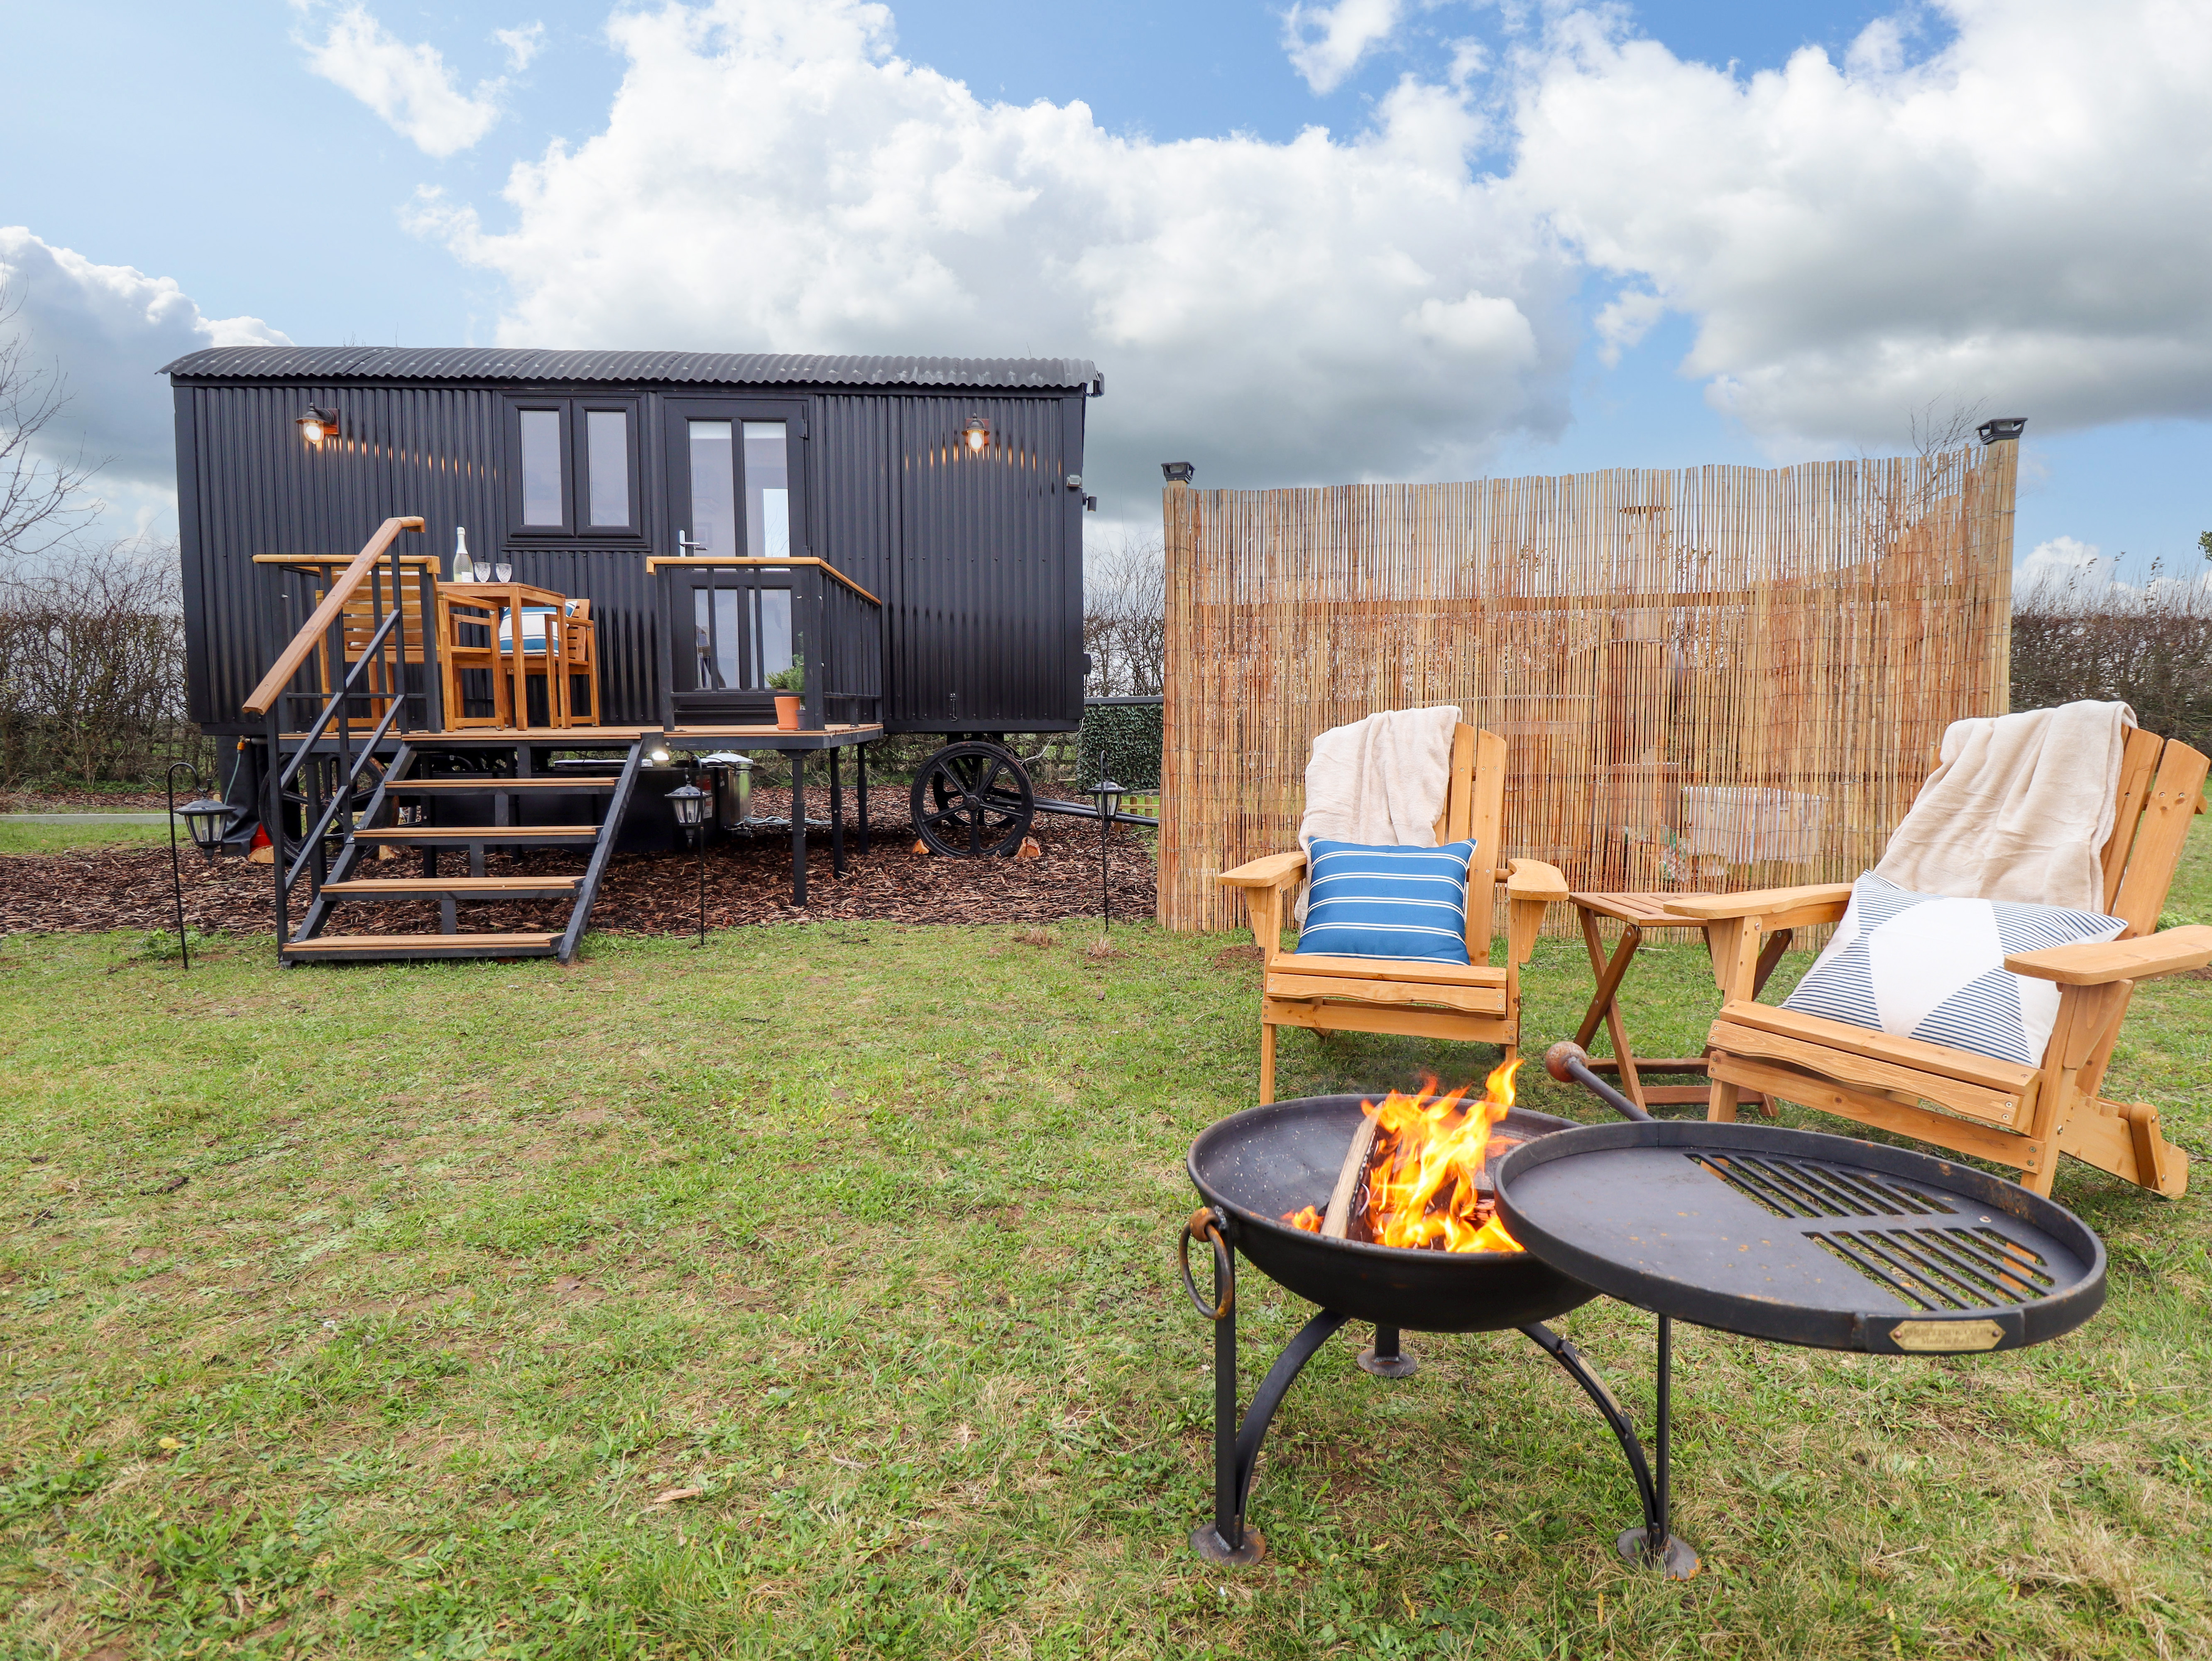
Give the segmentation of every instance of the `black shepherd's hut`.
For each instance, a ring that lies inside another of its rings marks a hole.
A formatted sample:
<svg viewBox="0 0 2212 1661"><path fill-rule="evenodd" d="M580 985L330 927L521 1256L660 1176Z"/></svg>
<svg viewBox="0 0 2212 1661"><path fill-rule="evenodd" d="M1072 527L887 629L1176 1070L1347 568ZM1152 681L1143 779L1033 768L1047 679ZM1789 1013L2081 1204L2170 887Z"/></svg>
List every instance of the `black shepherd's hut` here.
<svg viewBox="0 0 2212 1661"><path fill-rule="evenodd" d="M362 792L406 741L417 774L439 742L507 745L517 776L592 745L831 751L891 732L929 732L969 741L1079 726L1083 689L1081 527L1085 406L1103 380L1088 361L473 349L236 347L202 350L172 362L191 715L208 732L240 737L256 782L232 790L234 804L306 842L304 874L327 877L309 812L337 794L352 811L325 815L333 828L362 816ZM533 735L535 703L496 735L441 693L415 637L463 534L471 560L510 567L513 581L589 602L597 690L592 731ZM422 530L393 538L388 599L363 588L351 601L363 633L393 603L408 614L395 639L407 697L380 702L358 674L349 691L319 679L301 642L301 597L327 599L329 575L392 519L421 519ZM964 851L1004 845L1006 813L977 818L1008 786L975 774L962 821L963 773L941 770L933 782L941 840ZM769 675L809 653L805 733L773 736ZM347 778L316 783L311 776L336 743ZM396 719L366 739L356 732L396 706ZM269 692L273 665L294 677Z"/></svg>

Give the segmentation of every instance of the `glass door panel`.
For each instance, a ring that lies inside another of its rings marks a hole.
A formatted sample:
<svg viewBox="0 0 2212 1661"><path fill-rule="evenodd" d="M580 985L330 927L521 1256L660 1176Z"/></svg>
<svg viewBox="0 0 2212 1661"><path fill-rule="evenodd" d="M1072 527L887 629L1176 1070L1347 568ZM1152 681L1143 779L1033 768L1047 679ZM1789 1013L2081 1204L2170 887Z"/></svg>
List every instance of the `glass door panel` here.
<svg viewBox="0 0 2212 1661"><path fill-rule="evenodd" d="M794 652L791 616L791 592L787 588L758 590L754 635L754 660L760 684L765 685L768 676L792 665Z"/></svg>
<svg viewBox="0 0 2212 1661"><path fill-rule="evenodd" d="M781 421L746 420L743 424L744 452L744 484L746 503L748 552L755 557L788 557L791 549L787 423Z"/></svg>
<svg viewBox="0 0 2212 1661"><path fill-rule="evenodd" d="M685 547L684 552L698 557L737 557L744 553L738 542L736 510L736 461L732 442L732 424L730 420L690 419L687 423L690 485L690 538L696 545Z"/></svg>

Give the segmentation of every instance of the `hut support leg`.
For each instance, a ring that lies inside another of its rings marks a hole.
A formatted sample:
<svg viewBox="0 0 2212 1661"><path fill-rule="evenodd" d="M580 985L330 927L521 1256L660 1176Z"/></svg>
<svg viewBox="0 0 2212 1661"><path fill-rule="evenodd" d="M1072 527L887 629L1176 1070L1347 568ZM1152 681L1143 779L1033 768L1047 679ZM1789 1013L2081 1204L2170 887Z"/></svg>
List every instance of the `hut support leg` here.
<svg viewBox="0 0 2212 1661"><path fill-rule="evenodd" d="M795 750L789 751L792 778L793 892L793 906L803 908L807 904L805 855L806 817L805 779L805 751Z"/></svg>

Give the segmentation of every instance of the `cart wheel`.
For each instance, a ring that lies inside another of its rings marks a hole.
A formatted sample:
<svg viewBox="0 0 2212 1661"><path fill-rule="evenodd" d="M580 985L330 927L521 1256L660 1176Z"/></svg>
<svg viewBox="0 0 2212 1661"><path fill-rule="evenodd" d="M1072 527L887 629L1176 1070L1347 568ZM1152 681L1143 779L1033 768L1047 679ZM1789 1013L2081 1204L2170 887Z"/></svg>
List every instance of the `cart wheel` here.
<svg viewBox="0 0 2212 1661"><path fill-rule="evenodd" d="M969 741L948 745L932 755L915 777L910 802L914 825L920 838L933 853L951 857L1012 856L1028 833L1034 816L1034 792L1025 769L1010 751L994 744Z"/></svg>

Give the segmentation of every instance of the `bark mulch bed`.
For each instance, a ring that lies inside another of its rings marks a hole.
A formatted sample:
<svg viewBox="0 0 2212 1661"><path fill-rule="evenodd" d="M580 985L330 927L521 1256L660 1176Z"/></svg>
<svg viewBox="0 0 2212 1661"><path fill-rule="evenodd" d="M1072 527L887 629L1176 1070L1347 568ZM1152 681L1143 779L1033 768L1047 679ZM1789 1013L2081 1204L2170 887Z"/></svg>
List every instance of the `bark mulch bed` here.
<svg viewBox="0 0 2212 1661"><path fill-rule="evenodd" d="M787 834L713 843L707 852L707 916L709 928L832 920L977 924L1039 923L1098 914L1099 840L1097 824L1039 813L1032 829L1043 856L1030 861L943 859L914 853L915 837L902 814L872 813L872 852L855 854L857 821L848 807L846 876L833 877L827 830L809 832L808 907L790 906L790 845ZM0 930L9 932L155 931L173 928L169 855L161 849L94 849L52 856L0 856ZM641 934L679 934L697 926L698 859L696 854L620 856L611 865L590 920L596 931ZM269 934L274 926L271 868L228 856L210 863L187 849L182 864L186 926L201 933ZM1113 910L1124 920L1152 916L1155 902L1155 866L1143 834L1118 825L1112 835ZM462 933L556 929L566 922L566 902L459 905L457 922ZM328 932L349 934L435 932L434 904L349 905L337 911ZM583 857L563 850L490 855L488 874L580 872ZM396 875L418 867L412 852L389 861L368 861L364 876ZM757 813L788 812L788 794L757 791ZM464 855L447 853L441 869L459 873ZM826 812L818 793L810 792L815 818ZM305 908L304 892L295 896L295 915Z"/></svg>
<svg viewBox="0 0 2212 1661"><path fill-rule="evenodd" d="M137 813L164 811L167 798L159 788L124 793L62 788L58 789L17 790L0 789L0 812L73 813ZM182 787L176 796L179 803L193 799L198 792Z"/></svg>

